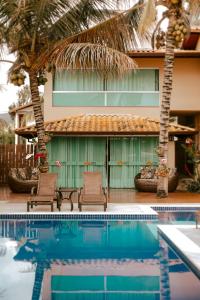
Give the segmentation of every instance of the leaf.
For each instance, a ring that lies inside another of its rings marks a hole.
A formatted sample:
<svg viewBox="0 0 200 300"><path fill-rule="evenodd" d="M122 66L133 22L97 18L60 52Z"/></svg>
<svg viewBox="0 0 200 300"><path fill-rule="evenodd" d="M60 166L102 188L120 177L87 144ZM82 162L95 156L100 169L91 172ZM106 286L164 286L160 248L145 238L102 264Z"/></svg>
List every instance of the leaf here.
<svg viewBox="0 0 200 300"><path fill-rule="evenodd" d="M85 70L90 69L94 69L99 71L110 72L115 72L121 74L128 70L136 68L136 65L133 60L126 55L116 50L100 45L96 44L84 43L74 43L72 44L64 44L59 47L54 51L52 55L51 60L55 65L57 69L83 69Z"/></svg>
<svg viewBox="0 0 200 300"><path fill-rule="evenodd" d="M143 10L143 12L141 16L138 28L139 35L142 37L146 34L147 31L152 28L153 25L155 25L157 12L156 13L156 9L155 0L147 0L147 2Z"/></svg>

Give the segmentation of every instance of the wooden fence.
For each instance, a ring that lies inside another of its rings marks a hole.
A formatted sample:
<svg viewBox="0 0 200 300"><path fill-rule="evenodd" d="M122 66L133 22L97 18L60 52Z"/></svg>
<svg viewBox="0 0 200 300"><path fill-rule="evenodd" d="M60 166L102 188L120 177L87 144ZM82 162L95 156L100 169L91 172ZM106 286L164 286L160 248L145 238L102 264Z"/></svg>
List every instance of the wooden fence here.
<svg viewBox="0 0 200 300"><path fill-rule="evenodd" d="M30 166L30 167L34 166L35 162L33 157L27 160L25 155L33 153L33 145L26 145L20 144L18 145L8 144L6 145L0 145L0 184L6 184L7 182L7 178L10 168L16 168Z"/></svg>

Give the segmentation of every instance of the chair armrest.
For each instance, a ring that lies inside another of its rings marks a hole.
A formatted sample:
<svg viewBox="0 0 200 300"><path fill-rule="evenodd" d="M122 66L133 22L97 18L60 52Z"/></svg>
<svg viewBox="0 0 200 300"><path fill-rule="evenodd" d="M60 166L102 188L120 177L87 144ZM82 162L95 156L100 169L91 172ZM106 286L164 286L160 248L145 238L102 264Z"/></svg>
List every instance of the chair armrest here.
<svg viewBox="0 0 200 300"><path fill-rule="evenodd" d="M35 186L31 188L31 196L34 196L37 192L37 186L36 188Z"/></svg>

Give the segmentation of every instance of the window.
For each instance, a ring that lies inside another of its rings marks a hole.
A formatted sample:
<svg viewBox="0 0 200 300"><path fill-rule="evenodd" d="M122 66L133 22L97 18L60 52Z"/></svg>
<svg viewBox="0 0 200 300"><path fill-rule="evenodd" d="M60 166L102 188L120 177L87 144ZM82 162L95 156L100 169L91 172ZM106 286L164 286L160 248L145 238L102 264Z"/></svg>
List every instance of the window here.
<svg viewBox="0 0 200 300"><path fill-rule="evenodd" d="M79 70L70 71L64 70L55 74L53 90L53 106L159 106L159 71L154 69L140 69L138 70L132 70L121 77L114 77L106 78L100 75L94 70L85 71Z"/></svg>

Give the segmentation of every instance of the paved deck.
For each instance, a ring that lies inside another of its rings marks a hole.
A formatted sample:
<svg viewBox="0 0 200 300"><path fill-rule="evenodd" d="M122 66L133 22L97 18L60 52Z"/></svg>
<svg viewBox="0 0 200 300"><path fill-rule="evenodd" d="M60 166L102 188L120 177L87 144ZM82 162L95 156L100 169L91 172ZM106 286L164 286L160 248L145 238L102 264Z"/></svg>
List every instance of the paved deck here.
<svg viewBox="0 0 200 300"><path fill-rule="evenodd" d="M195 229L197 228L193 225L158 225L158 229L161 234L164 238L174 249L178 255L180 255L182 259L186 262L191 269L197 276L200 280L200 229Z"/></svg>
<svg viewBox="0 0 200 300"><path fill-rule="evenodd" d="M162 204L160 203L167 204L172 204L199 203L200 205L200 194L196 194L187 192L179 192L169 193L168 198L157 198L155 193L148 193L138 192L133 189L110 189L110 197L109 202L114 203L140 203L144 204L147 203ZM12 193L8 186L0 186L0 201L5 201L13 203L14 202L18 203L22 202L26 202L30 194ZM77 196L76 193L73 197L73 202L77 202Z"/></svg>
<svg viewBox="0 0 200 300"><path fill-rule="evenodd" d="M155 193L146 193L138 192L132 189L111 189L110 192L108 210L116 210L121 211L123 203L123 209L125 208L124 204L137 205L146 205L150 204L150 206L163 206L167 205L174 206L176 205L181 206L199 206L200 210L200 194L194 194L186 192L179 192L169 193L168 197L163 199L157 198ZM12 193L8 186L0 186L0 212L26 212L26 203L30 196L30 194L22 194ZM39 206L35 208L34 207L34 211L50 211L50 206ZM69 211L70 207L69 203L65 201L62 205L61 211ZM77 194L75 193L72 198L74 205L74 210L77 211ZM87 206L87 210L100 211L103 209L97 206L92 207ZM84 206L82 210L85 210Z"/></svg>

